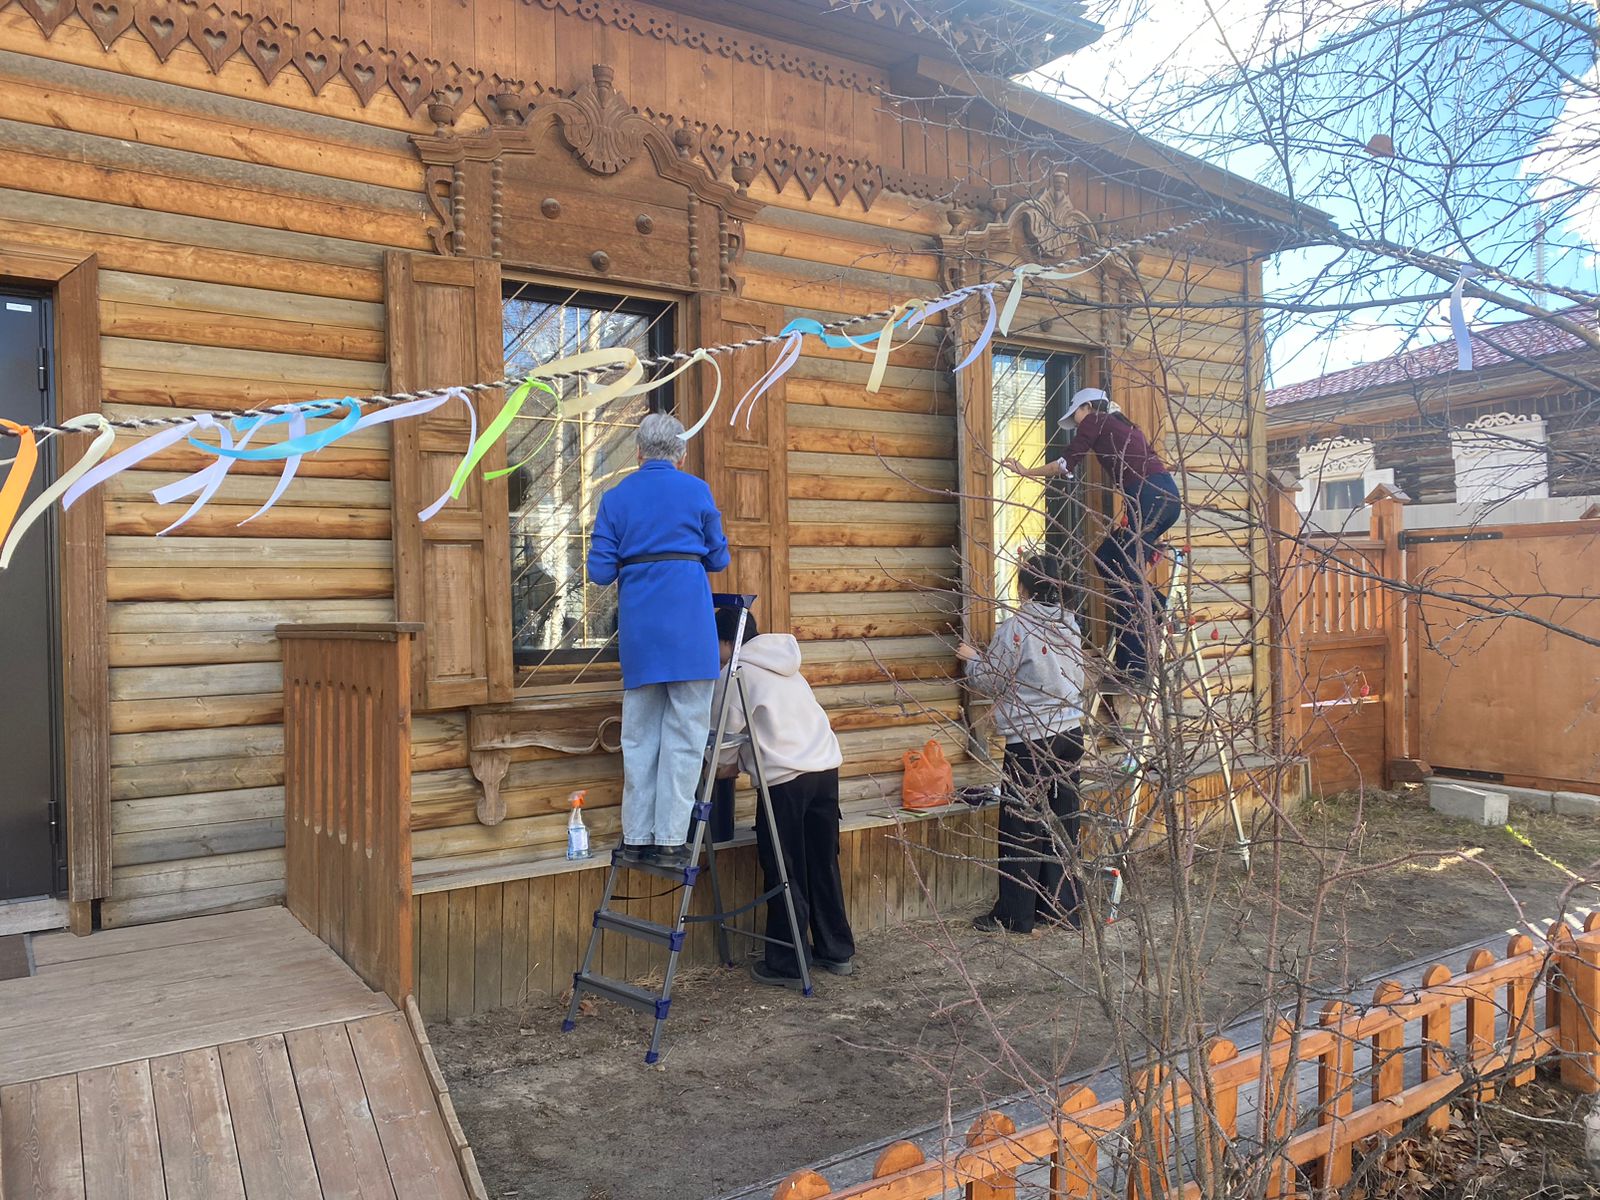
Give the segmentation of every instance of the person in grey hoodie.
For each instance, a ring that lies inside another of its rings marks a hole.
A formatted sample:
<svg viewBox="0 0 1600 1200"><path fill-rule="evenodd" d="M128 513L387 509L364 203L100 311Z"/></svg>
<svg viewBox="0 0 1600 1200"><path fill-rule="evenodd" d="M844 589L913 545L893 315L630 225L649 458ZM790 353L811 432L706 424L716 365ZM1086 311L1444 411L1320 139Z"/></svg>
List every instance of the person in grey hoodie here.
<svg viewBox="0 0 1600 1200"><path fill-rule="evenodd" d="M968 684L994 700L992 716L998 733L1005 739L1003 802L999 820L1000 876L998 900L991 911L973 921L978 930L1032 933L1037 921L1078 927L1081 896L1071 860L1075 858L1079 832L1079 763L1085 750L1083 736L1085 668L1081 636L1074 617L1061 603L1060 565L1052 555L1032 555L1020 564L1018 581L1021 603L1016 612L1000 624L990 645L982 652L963 642L956 651L966 666Z"/></svg>
<svg viewBox="0 0 1600 1200"><path fill-rule="evenodd" d="M802 941L809 929L808 961L835 975L852 975L855 945L847 914L838 858L840 841L839 772L843 754L827 716L800 671L801 657L798 641L789 634L758 634L753 615L746 615L740 672L750 712L736 701L728 710L728 740L745 734L743 742L724 751L719 767L723 777L755 768L750 738L758 740ZM792 936L780 897L767 903L765 957L751 966L757 982L794 987L801 986L798 954L788 943ZM758 857L768 892L778 885L777 861L766 821L756 820ZM716 621L724 669L729 663L738 629L739 609L717 609ZM728 684L725 668L712 709L720 712L720 689Z"/></svg>

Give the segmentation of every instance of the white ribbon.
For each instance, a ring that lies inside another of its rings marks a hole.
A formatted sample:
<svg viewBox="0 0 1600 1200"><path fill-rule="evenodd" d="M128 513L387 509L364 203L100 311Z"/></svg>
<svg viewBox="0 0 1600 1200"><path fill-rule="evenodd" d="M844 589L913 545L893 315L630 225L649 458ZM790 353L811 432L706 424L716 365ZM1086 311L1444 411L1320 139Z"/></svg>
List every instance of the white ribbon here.
<svg viewBox="0 0 1600 1200"><path fill-rule="evenodd" d="M704 347L695 350L689 358L675 369L644 384L630 388L618 394L618 398L626 398L646 394L674 380L698 363L704 362L711 366L715 380L713 397L700 418L692 427L680 433L678 437L685 442L693 438L705 426L717 407L722 385L722 373L715 357Z"/></svg>
<svg viewBox="0 0 1600 1200"><path fill-rule="evenodd" d="M17 546L26 532L56 500L103 458L115 440L116 431L100 413L87 413L60 422L64 427L76 430L98 430L95 437L78 461L66 470L34 499L15 521L0 551L0 570L6 569Z"/></svg>
<svg viewBox="0 0 1600 1200"><path fill-rule="evenodd" d="M1110 256L1111 251L1107 251L1093 263L1074 271L1061 271L1034 264L1022 264L1014 270L1012 284L999 318L999 329L1002 335L1009 335L1022 295L1023 289L1028 279L1059 281L1064 281L1079 277L1096 269Z"/></svg>
<svg viewBox="0 0 1600 1200"><path fill-rule="evenodd" d="M1469 279L1477 274L1476 268L1464 265L1459 270L1457 279L1451 291L1449 305L1449 314L1458 353L1457 371L1469 371L1473 370L1473 350L1463 304L1464 289Z"/></svg>

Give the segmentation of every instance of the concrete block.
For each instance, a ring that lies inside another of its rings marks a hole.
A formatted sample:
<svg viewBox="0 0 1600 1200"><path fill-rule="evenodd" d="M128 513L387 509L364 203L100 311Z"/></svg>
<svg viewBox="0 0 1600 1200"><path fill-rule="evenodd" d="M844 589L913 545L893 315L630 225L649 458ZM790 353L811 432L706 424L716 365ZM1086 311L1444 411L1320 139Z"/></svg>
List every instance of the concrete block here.
<svg viewBox="0 0 1600 1200"><path fill-rule="evenodd" d="M1508 798L1504 792L1485 790L1458 782L1435 777L1427 782L1430 804L1434 810L1449 816L1469 820L1485 827L1506 824L1509 809Z"/></svg>
<svg viewBox="0 0 1600 1200"><path fill-rule="evenodd" d="M1553 793L1547 790L1517 787L1499 783L1484 786L1506 795L1510 804L1516 807L1539 813L1550 813L1554 811Z"/></svg>
<svg viewBox="0 0 1600 1200"><path fill-rule="evenodd" d="M1554 810L1558 815L1579 816L1600 820L1600 795L1595 795L1570 792L1557 792L1553 794Z"/></svg>

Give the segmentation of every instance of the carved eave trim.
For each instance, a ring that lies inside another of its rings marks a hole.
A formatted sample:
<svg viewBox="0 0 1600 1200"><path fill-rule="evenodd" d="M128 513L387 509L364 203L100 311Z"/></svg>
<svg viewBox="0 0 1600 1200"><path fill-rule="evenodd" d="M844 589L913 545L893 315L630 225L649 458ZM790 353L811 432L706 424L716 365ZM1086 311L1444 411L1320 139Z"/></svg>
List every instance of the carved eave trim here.
<svg viewBox="0 0 1600 1200"><path fill-rule="evenodd" d="M411 139L425 166L451 168L469 162L491 163L506 154L536 155L547 151L541 141L553 124L562 130L564 139L567 127L559 99L533 108L526 124L515 128L495 127L464 135L418 135ZM669 134L645 118L639 117L639 148L648 152L659 175L678 183L700 199L721 209L731 218L751 221L764 207L764 203L716 179L691 160L679 155Z"/></svg>

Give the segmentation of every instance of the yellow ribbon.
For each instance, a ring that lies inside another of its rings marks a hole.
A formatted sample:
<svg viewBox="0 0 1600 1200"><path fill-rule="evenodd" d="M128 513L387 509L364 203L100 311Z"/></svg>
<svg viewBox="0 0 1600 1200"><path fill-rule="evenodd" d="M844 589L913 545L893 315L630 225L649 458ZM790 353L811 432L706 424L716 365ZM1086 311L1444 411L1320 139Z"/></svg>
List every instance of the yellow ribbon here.
<svg viewBox="0 0 1600 1200"><path fill-rule="evenodd" d="M1091 272L1107 259L1112 252L1108 251L1093 263L1075 271L1059 271L1036 264L1023 264L1014 269L1011 287L1000 315L998 326L1002 335L1009 335L1013 321L1021 300L1023 288L1029 279L1060 281L1069 280Z"/></svg>
<svg viewBox="0 0 1600 1200"><path fill-rule="evenodd" d="M668 373L620 393L619 398L629 397L646 394L676 379L697 363L704 362L711 366L715 380L713 397L703 414L693 427L679 434L681 440L688 441L702 429L717 407L722 385L722 375L719 364L706 347L695 350L687 360Z"/></svg>
<svg viewBox="0 0 1600 1200"><path fill-rule="evenodd" d="M612 368L623 370L621 377L609 383L582 392L571 400L562 400L559 407L562 418L573 417L593 410L625 394L643 379L644 369L636 352L626 348L610 348L587 351L559 359L531 371L529 378L544 379L573 372Z"/></svg>
<svg viewBox="0 0 1600 1200"><path fill-rule="evenodd" d="M866 387L867 392L875 394L880 390L892 347L893 331L899 321L921 306L922 301L908 301L895 306L887 318L883 330L877 339L873 361Z"/></svg>

